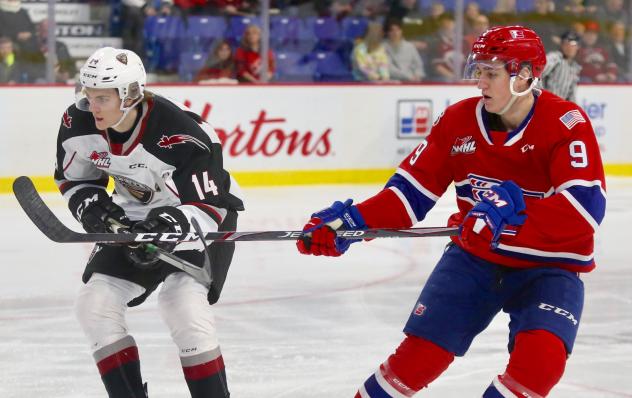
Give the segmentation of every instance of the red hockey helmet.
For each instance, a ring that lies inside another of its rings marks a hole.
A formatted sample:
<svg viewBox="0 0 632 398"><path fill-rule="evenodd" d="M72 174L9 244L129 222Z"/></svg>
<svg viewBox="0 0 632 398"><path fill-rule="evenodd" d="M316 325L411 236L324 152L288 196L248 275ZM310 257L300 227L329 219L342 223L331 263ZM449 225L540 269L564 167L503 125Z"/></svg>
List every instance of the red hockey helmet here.
<svg viewBox="0 0 632 398"><path fill-rule="evenodd" d="M482 34L473 45L464 72L464 79L476 79L476 65L499 61L503 62L506 69L510 75L516 76L527 63L531 68L533 77L539 78L546 64L546 54L541 39L533 30L520 26L501 26L491 28Z"/></svg>

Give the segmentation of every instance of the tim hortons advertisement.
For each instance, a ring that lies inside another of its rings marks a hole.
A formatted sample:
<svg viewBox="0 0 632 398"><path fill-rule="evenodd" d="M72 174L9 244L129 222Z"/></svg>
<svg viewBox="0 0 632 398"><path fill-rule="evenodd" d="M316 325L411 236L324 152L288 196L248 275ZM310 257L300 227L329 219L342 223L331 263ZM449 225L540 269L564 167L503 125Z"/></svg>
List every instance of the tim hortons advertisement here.
<svg viewBox="0 0 632 398"><path fill-rule="evenodd" d="M344 171L383 170L392 169L428 134L433 122L446 106L468 96L477 95L477 88L468 86L404 85L390 85L268 86L227 85L223 86L150 86L150 90L186 105L209 121L224 144L224 156L228 169L239 172L262 171L308 171L313 170ZM74 100L73 87L0 86L0 131L4 132L0 155L0 178L19 175L50 176L54 166L57 131L64 111ZM595 128L605 163L632 164L632 135L627 132L626 110L632 106L632 86L580 86L578 102L585 109Z"/></svg>

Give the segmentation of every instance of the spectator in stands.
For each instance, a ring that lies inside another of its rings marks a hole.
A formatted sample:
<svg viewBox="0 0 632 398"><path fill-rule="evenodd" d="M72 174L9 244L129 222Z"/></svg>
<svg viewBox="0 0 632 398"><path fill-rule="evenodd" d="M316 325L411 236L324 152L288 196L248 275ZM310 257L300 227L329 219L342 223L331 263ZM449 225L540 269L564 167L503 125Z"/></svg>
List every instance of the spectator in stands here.
<svg viewBox="0 0 632 398"><path fill-rule="evenodd" d="M541 75L541 83L543 88L567 100L576 102L576 88L580 78L581 65L575 60L579 49L579 45L580 37L574 32L566 32L561 37L561 42L559 50L547 53L545 68Z"/></svg>
<svg viewBox="0 0 632 398"><path fill-rule="evenodd" d="M621 21L617 21L612 23L608 31L609 33L608 43L606 48L612 60L617 66L618 81L630 81L629 70L629 47L630 43L626 40L626 25Z"/></svg>
<svg viewBox="0 0 632 398"><path fill-rule="evenodd" d="M441 19L439 29L435 38L429 45L428 57L430 60L430 71L429 76L431 80L445 82L453 82L461 78L461 71L455 72L453 66L455 54L454 47L454 36L455 22L453 17L446 14Z"/></svg>
<svg viewBox="0 0 632 398"><path fill-rule="evenodd" d="M446 11L445 6L442 1L434 1L429 8L427 17L423 21L423 35L434 35L440 27L442 18L447 15Z"/></svg>
<svg viewBox="0 0 632 398"><path fill-rule="evenodd" d="M560 34L565 30L560 28L561 23L560 16L553 12L554 4L549 0L535 0L533 10L525 13L519 17L520 23L533 29L541 38L547 52L553 51L559 47L560 41Z"/></svg>
<svg viewBox="0 0 632 398"><path fill-rule="evenodd" d="M7 37L0 37L0 84L7 84L5 83L14 84L20 82L22 72L20 66L13 49L13 43L11 39Z"/></svg>
<svg viewBox="0 0 632 398"><path fill-rule="evenodd" d="M468 35L472 33L475 29L475 25L477 22L478 18L482 15L480 11L480 6L476 1L472 1L467 3L465 7L464 14L464 34Z"/></svg>
<svg viewBox="0 0 632 398"><path fill-rule="evenodd" d="M424 15L419 11L417 0L392 0L391 4L386 17L386 20L402 20L404 23L416 21L423 21Z"/></svg>
<svg viewBox="0 0 632 398"><path fill-rule="evenodd" d="M56 39L55 45L54 80L57 83L74 83L74 79L77 72L75 60L71 56L66 44ZM38 25L38 37L40 44L40 50L45 57L50 56L48 49L48 44L47 40L48 36L48 20L44 18ZM45 63L41 67L41 72L36 73L38 78L45 78Z"/></svg>
<svg viewBox="0 0 632 398"><path fill-rule="evenodd" d="M388 11L388 7L384 0L315 0L313 4L316 14L320 17L333 17L339 20L349 16L363 16L372 19L384 14Z"/></svg>
<svg viewBox="0 0 632 398"><path fill-rule="evenodd" d="M597 7L592 5L585 5L583 0L568 0L566 5L562 7L562 11L569 16L576 19L584 19L592 14L596 11Z"/></svg>
<svg viewBox="0 0 632 398"><path fill-rule="evenodd" d="M389 71L390 79L398 81L413 82L420 82L425 76L422 60L417 50L414 45L403 38L402 23L398 20L387 20L384 30L387 35L387 39L384 43L385 50L388 57Z"/></svg>
<svg viewBox="0 0 632 398"><path fill-rule="evenodd" d="M215 47L205 66L198 73L194 80L197 82L210 80L217 81L235 82L236 73L235 66L235 61L233 58L233 52L229 42L225 40L221 40Z"/></svg>
<svg viewBox="0 0 632 398"><path fill-rule="evenodd" d="M497 0L496 6L495 6L490 18L496 24L511 24L516 22L517 16L516 0Z"/></svg>
<svg viewBox="0 0 632 398"><path fill-rule="evenodd" d="M245 30L240 45L237 49L235 55L235 63L237 80L244 83L256 83L264 81L261 76L262 68L260 52L261 50L261 31L259 27L253 24L248 26ZM268 73L266 81L270 81L274 74L275 66L274 55L271 49L267 53L268 59Z"/></svg>
<svg viewBox="0 0 632 398"><path fill-rule="evenodd" d="M585 24L586 30L582 37L582 44L578 54L578 61L582 67L580 76L580 80L584 82L595 82L600 83L615 82L617 79L617 65L611 60L607 50L599 44L599 32L600 28L598 23L594 21L589 21Z"/></svg>
<svg viewBox="0 0 632 398"><path fill-rule="evenodd" d="M209 0L173 0L173 5L177 8L179 13L186 19L189 15L197 15L210 14L214 11L214 7L209 3Z"/></svg>
<svg viewBox="0 0 632 398"><path fill-rule="evenodd" d="M611 23L617 21L623 22L624 25L628 24L629 18L627 10L625 9L625 5L624 0L606 0L599 3L595 12L595 19L600 21L603 23Z"/></svg>
<svg viewBox="0 0 632 398"><path fill-rule="evenodd" d="M472 27L472 31L464 37L465 45L465 49L470 49L474 43L483 33L489 29L490 23L488 17L482 14L477 17L473 23Z"/></svg>
<svg viewBox="0 0 632 398"><path fill-rule="evenodd" d="M122 0L121 24L122 28L121 33L124 48L128 49L143 57L144 52L144 39L143 30L146 17L157 15L157 11L152 0Z"/></svg>
<svg viewBox="0 0 632 398"><path fill-rule="evenodd" d="M217 13L229 16L248 16L253 15L254 9L255 4L251 1L239 0L209 0L209 4L214 8L216 13Z"/></svg>
<svg viewBox="0 0 632 398"><path fill-rule="evenodd" d="M40 51L36 33L35 26L26 10L22 8L20 0L0 0L0 36L4 36L8 37L13 41L14 47L18 60L28 75L28 82L34 81L30 76L30 70L33 66L42 62L43 56Z"/></svg>
<svg viewBox="0 0 632 398"><path fill-rule="evenodd" d="M352 53L352 62L354 78L359 81L384 82L390 80L389 69L389 60L383 44L383 31L382 26L378 23L370 23L364 38L355 44Z"/></svg>

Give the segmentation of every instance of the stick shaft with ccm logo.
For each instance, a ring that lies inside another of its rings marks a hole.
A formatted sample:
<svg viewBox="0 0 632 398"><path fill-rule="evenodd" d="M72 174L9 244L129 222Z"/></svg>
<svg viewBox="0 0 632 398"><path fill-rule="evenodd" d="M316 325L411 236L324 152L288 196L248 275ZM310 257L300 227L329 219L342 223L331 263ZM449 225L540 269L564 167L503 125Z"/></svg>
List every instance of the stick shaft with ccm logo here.
<svg viewBox="0 0 632 398"><path fill-rule="evenodd" d="M17 178L13 184L13 191L19 203L27 215L38 228L43 233L51 240L61 243L87 243L119 243L124 244L137 242L168 241L185 242L199 240L198 234L193 231L185 234L173 233L81 233L71 230L63 224L45 203L35 188L30 178L23 176ZM458 235L458 227L438 227L434 228L384 229L350 230L336 230L338 236L345 239L361 239L452 236ZM303 231L231 231L229 232L203 232L205 241L225 242L244 241L272 241L299 240L303 235Z"/></svg>

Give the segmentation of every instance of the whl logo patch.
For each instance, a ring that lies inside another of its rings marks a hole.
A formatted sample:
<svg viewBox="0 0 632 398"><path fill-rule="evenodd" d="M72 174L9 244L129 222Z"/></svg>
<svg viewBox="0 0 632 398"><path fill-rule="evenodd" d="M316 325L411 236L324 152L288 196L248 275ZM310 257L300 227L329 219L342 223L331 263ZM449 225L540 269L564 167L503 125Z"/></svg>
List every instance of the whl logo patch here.
<svg viewBox="0 0 632 398"><path fill-rule="evenodd" d="M111 159L108 152L99 152L93 151L89 156L89 158L96 167L101 168L109 168L111 163Z"/></svg>
<svg viewBox="0 0 632 398"><path fill-rule="evenodd" d="M451 156L459 154L473 154L476 150L476 141L472 139L472 136L468 136L466 137L461 137L456 139L451 151Z"/></svg>

